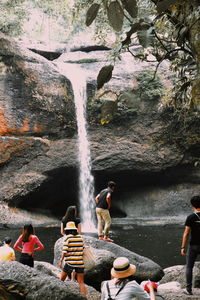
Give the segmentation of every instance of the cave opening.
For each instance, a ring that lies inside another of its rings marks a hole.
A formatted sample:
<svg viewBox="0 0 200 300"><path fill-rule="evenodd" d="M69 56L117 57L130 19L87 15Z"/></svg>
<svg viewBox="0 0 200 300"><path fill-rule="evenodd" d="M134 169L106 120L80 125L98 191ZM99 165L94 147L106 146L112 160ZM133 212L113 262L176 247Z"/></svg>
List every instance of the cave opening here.
<svg viewBox="0 0 200 300"><path fill-rule="evenodd" d="M61 219L65 213L68 206L73 205L79 206L78 173L78 169L74 168L61 168L56 170L55 170L48 173L48 178L39 188L25 196L14 200L13 203L18 207L29 211L41 213ZM116 182L117 186L115 191L113 194L112 199L111 216L116 217L123 218L127 216L126 211L118 204L127 192L134 194L134 189L145 189L145 187L152 186L168 185L173 180L172 177L165 173L142 173L130 171L123 171L119 172L109 171L92 172L95 180L95 195L108 186L107 185L108 181L112 180Z"/></svg>

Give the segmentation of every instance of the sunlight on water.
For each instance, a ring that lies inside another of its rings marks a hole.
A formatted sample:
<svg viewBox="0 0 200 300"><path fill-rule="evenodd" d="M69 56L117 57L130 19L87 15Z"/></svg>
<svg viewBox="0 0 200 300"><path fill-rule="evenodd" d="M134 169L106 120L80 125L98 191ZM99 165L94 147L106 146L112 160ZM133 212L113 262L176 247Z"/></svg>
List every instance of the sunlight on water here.
<svg viewBox="0 0 200 300"><path fill-rule="evenodd" d="M86 111L86 76L85 72L76 66L69 64L59 64L59 69L61 69L62 74L66 76L71 82L73 88L75 105L76 109L77 124L78 130L78 145L79 167L79 198L81 218L82 221L81 226L83 232L96 232L95 223L95 211L94 188L94 179L91 173L91 159L89 142L87 134Z"/></svg>

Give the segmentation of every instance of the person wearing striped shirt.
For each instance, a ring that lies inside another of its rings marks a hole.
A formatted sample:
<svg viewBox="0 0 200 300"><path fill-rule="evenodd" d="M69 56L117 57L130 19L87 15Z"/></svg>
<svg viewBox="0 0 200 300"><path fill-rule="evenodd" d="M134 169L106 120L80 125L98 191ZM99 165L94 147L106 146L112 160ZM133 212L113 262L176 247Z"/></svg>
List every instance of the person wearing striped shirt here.
<svg viewBox="0 0 200 300"><path fill-rule="evenodd" d="M60 280L64 281L68 275L70 277L73 270L75 270L77 276L77 280L79 285L80 292L85 296L86 296L86 288L84 282L84 270L83 253L84 245L82 236L79 234L74 222L68 222L64 230L66 235L64 237L63 248L61 258L59 263L59 267L62 267L62 263L64 259L65 263L60 275Z"/></svg>

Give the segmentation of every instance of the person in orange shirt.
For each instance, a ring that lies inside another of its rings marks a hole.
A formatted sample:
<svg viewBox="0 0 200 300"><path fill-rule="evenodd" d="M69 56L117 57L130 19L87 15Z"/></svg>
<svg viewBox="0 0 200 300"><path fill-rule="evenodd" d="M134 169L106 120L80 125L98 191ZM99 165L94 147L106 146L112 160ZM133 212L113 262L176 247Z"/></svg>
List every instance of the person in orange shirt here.
<svg viewBox="0 0 200 300"><path fill-rule="evenodd" d="M12 239L9 237L5 237L3 246L0 247L0 261L15 261L15 253L12 247L11 246Z"/></svg>

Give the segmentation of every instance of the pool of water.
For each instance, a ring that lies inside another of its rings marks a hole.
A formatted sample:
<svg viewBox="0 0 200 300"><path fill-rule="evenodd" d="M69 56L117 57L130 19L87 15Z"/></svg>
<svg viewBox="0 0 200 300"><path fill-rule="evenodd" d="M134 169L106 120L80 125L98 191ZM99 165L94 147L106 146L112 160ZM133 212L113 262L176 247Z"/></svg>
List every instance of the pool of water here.
<svg viewBox="0 0 200 300"><path fill-rule="evenodd" d="M175 265L181 265L185 264L185 258L180 255L180 251L182 235L184 229L183 225L172 224L156 225L146 225L126 224L113 224L112 227L111 236L116 244L120 245L138 254L149 258L160 265L163 268ZM52 263L53 261L54 245L57 239L61 237L60 233L60 229L57 225L52 227L40 227L36 228L36 234L40 239L44 245L45 249L35 254L35 260L45 261ZM13 244L21 233L21 229L0 229L0 241L6 236L10 236L13 240ZM16 252L17 261L19 257L19 252ZM91 235L95 237L95 234Z"/></svg>

